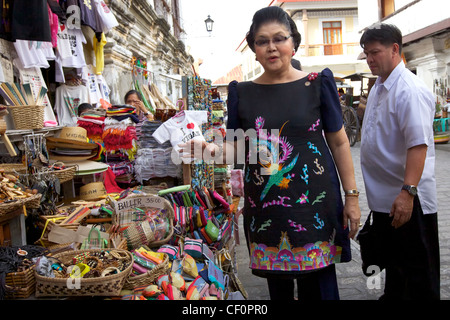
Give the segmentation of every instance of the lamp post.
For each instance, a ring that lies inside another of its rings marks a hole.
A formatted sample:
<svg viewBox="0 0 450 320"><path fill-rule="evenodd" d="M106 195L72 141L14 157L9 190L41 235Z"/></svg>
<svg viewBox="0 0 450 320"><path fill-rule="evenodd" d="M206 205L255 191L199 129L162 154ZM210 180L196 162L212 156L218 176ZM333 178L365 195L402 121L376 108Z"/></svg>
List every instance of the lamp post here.
<svg viewBox="0 0 450 320"><path fill-rule="evenodd" d="M213 25L214 21L210 18L210 15L208 15L208 18L204 21L205 23L206 29L210 36L211 36L212 28L213 30Z"/></svg>

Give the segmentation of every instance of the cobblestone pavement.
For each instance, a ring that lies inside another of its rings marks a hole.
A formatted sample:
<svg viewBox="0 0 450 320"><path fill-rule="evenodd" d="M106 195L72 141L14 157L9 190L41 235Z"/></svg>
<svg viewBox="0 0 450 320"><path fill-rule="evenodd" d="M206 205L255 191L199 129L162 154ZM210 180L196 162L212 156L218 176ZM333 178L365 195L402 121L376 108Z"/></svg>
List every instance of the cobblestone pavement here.
<svg viewBox="0 0 450 320"><path fill-rule="evenodd" d="M450 300L450 218L449 214L450 206L450 144L440 144L436 146L436 169L438 208L438 215L440 246L441 274L441 300ZM337 274L341 300L377 300L383 292L384 276L384 272L381 273L379 279L368 278L362 274L359 248L359 244L353 240L351 241L352 253L352 262L337 264ZM236 248L236 258L239 278L247 292L249 300L268 300L269 296L265 279L254 276L248 267L249 263L248 252L242 226L243 220L242 215L239 218L239 232L240 244ZM360 206L362 214L362 224L366 220L369 210L367 204L360 164L360 141L355 146L351 148L355 170L357 186L361 192L360 197Z"/></svg>

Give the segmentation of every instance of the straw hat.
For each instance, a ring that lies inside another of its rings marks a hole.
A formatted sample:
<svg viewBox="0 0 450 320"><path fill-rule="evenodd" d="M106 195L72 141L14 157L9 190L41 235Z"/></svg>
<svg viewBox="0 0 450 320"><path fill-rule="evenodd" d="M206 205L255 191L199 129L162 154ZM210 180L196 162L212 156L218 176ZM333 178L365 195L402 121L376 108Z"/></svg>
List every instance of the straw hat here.
<svg viewBox="0 0 450 320"><path fill-rule="evenodd" d="M89 143L87 137L87 129L80 127L63 127L58 137L46 137L46 143L49 154L50 159L54 159L64 161L80 161L89 159L98 155L98 144L94 143ZM71 154L66 152L59 152L54 148L58 148L64 150L71 149L82 150L86 150L89 154L78 155L75 153Z"/></svg>
<svg viewBox="0 0 450 320"><path fill-rule="evenodd" d="M80 149L94 149L98 146L94 143L89 143L87 137L87 129L80 127L64 127L57 138L53 137L49 137L45 140L47 140L47 145L53 147L67 148Z"/></svg>
<svg viewBox="0 0 450 320"><path fill-rule="evenodd" d="M81 187L80 190L80 199L83 200L91 200L89 201L97 200L101 199L105 197L107 193L104 185L103 182L92 182Z"/></svg>

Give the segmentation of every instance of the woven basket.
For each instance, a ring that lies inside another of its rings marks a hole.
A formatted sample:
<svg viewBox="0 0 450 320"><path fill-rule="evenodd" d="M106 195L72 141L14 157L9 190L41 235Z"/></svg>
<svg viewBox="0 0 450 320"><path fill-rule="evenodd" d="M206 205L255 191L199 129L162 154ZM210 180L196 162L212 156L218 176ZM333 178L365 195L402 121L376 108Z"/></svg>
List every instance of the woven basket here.
<svg viewBox="0 0 450 320"><path fill-rule="evenodd" d="M22 174L26 173L27 169L26 166L20 163L1 163L0 166L0 168L4 170L6 174L7 173L13 173L18 172L16 173Z"/></svg>
<svg viewBox="0 0 450 320"><path fill-rule="evenodd" d="M6 274L5 282L7 290L6 293L6 298L8 299L27 298L34 293L36 280L34 274L34 267L30 267L25 270L21 272L13 272Z"/></svg>
<svg viewBox="0 0 450 320"><path fill-rule="evenodd" d="M131 274L126 280L123 289L127 289L130 290L136 288L136 287L147 286L154 282L159 276L170 273L169 255L165 254L165 258L163 262L151 270L144 274L132 276Z"/></svg>
<svg viewBox="0 0 450 320"><path fill-rule="evenodd" d="M113 224L122 227L127 227L124 231L124 237L126 238L128 250L132 250L144 245L151 247L156 247L166 243L172 238L174 231L173 223L174 217L174 210L169 201L161 197L155 195L151 195L162 202L162 207L166 212L168 220L168 225L169 229L164 239L158 240L152 240L153 232L148 226L148 220L132 222L128 218L123 220L123 215L127 216L127 212L119 212L115 209L112 219ZM146 204L145 199L149 196L141 195L132 195L125 198L133 200L141 198L143 202L141 207L154 207L150 204ZM113 205L116 209L116 204Z"/></svg>
<svg viewBox="0 0 450 320"><path fill-rule="evenodd" d="M9 213L18 209L22 208L23 204L28 209L34 209L39 208L42 195L41 194L37 194L30 197L22 199L18 199L17 201L9 203L1 203L0 206L0 216Z"/></svg>
<svg viewBox="0 0 450 320"><path fill-rule="evenodd" d="M38 106L26 105L24 106L8 106L9 111L13 120L15 127L15 129L19 130L28 129L42 129L44 126L44 116L45 106Z"/></svg>
<svg viewBox="0 0 450 320"><path fill-rule="evenodd" d="M51 172L60 180L60 183L63 183L72 180L77 170L77 168L76 166L72 166L62 170L56 170Z"/></svg>
<svg viewBox="0 0 450 320"><path fill-rule="evenodd" d="M103 250L99 249L94 249L90 250L80 250L63 252L52 256L57 259L62 263L66 265L71 265L73 256L86 252L114 251L124 253L128 256L131 262L123 272L103 277L74 279L58 278L51 278L39 275L35 270L36 284L36 289L35 296L38 297L63 296L119 296L125 282L132 270L133 258L130 252L125 250L111 249L107 249Z"/></svg>

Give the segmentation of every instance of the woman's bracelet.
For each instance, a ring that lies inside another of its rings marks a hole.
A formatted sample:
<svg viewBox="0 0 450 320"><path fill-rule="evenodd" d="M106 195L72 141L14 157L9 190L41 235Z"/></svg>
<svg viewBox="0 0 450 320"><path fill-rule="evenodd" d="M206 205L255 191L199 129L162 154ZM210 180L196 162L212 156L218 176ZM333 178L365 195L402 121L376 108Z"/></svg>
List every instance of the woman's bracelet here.
<svg viewBox="0 0 450 320"><path fill-rule="evenodd" d="M354 197L358 197L360 192L356 189L352 189L350 190L344 190L344 193L347 198L347 196Z"/></svg>

